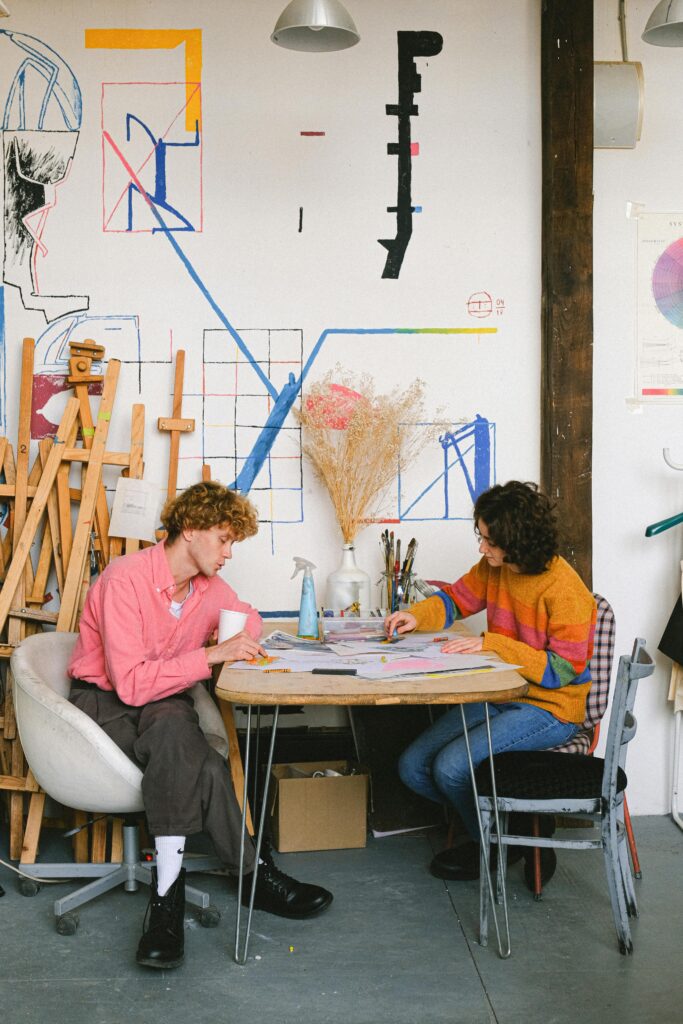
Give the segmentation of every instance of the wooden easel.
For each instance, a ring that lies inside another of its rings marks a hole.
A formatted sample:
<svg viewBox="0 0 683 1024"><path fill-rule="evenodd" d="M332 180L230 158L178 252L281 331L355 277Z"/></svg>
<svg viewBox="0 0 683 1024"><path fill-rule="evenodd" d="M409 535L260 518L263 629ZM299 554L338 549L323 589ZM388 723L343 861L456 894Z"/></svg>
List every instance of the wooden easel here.
<svg viewBox="0 0 683 1024"><path fill-rule="evenodd" d="M81 489L81 499L76 527L74 532L72 549L65 578L57 624L57 631L71 631L75 629L87 559L89 554L92 527L101 484L101 478L106 450L106 443L120 369L120 360L110 359L106 371L103 391L91 445L89 449L85 479ZM82 416L80 400L74 399L77 403ZM86 401L89 408L86 391Z"/></svg>
<svg viewBox="0 0 683 1024"><path fill-rule="evenodd" d="M75 422L78 404L74 398L68 404L53 447L47 459L30 508L27 513L29 490L28 458L30 442L30 422L33 361L33 341L26 338L23 350L18 445L14 501L12 543L13 547L12 560L6 570L4 583L0 596L0 631L9 620L7 646L10 652L26 635L26 626L24 610L27 577L33 589L33 573L27 571L31 547L46 507L48 496L62 460L66 440ZM37 795L37 803L41 803L39 789L30 771L26 772L23 752L17 735L13 709L11 672L8 668L6 701L3 721L4 737L10 744L10 773L0 776L0 789L10 790L10 858L19 859L22 850L24 792Z"/></svg>
<svg viewBox="0 0 683 1024"><path fill-rule="evenodd" d="M172 418L159 417L157 425L159 430L170 432L170 450L167 495L169 499L176 497L180 437L181 433L190 433L195 430L195 420L182 418L183 385L184 381L185 350L177 350L176 357L174 384L173 411Z"/></svg>

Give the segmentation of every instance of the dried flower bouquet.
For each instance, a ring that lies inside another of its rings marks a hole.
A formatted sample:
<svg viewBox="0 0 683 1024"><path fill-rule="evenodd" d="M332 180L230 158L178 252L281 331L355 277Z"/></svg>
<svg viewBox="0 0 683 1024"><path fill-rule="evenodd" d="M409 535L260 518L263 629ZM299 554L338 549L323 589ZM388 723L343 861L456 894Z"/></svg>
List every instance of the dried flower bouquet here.
<svg viewBox="0 0 683 1024"><path fill-rule="evenodd" d="M424 423L424 382L416 379L405 391L395 387L389 394L376 395L374 382L369 375L355 376L338 368L308 388L300 410L294 411L303 428L303 451L329 494L345 544L352 544L360 531L380 510L392 482L442 430L444 424Z"/></svg>

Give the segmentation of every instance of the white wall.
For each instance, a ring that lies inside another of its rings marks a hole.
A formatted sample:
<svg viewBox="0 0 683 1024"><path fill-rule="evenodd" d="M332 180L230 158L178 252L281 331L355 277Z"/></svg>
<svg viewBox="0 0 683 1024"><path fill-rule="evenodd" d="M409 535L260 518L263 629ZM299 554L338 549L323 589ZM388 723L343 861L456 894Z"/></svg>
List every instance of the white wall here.
<svg viewBox="0 0 683 1024"><path fill-rule="evenodd" d="M196 28L202 31L202 232L174 234L188 262L255 355L270 337L274 359L300 350L304 361L327 328L494 328L496 333L454 334L331 335L308 380L340 363L349 370L369 370L381 387L425 378L428 414L469 421L478 413L495 423L495 480L538 478L540 330L540 6L536 1L349 0L363 39L357 47L337 54L299 54L274 47L268 38L284 0L197 0L190 10L178 0L153 5L137 0L111 8L78 0L23 0L0 28L36 37L61 55L75 73L83 96L83 119L74 161L43 234L49 253L38 262L42 292L88 295L93 317L139 317L142 368L126 363L112 427L111 448L126 446L130 403L142 399L147 405L146 473L163 484L169 442L154 429L157 416L170 414L173 350L187 349L185 416L197 417L196 433L182 441L181 485L198 480L203 453L221 479L230 483L235 413L226 366L201 365L204 339L213 359L235 360L235 345L226 335L205 335L223 327L163 234L102 231L104 202L116 186L114 153L102 139L101 98L105 95L105 125L137 169L149 153L125 139L124 113L144 115L161 135L181 107L182 89L101 84L183 82L184 50L86 49L84 31L95 28ZM634 355L635 227L623 214L628 199L662 210L679 206L677 148L682 114L669 106L678 89L679 53L648 47L637 41L649 4L629 3L631 56L644 62L647 93L644 138L635 151L596 154L595 261L595 585L614 603L619 627L618 649L625 650L637 632L655 645L675 597L680 531L645 542L644 525L681 509L682 481L662 464L660 448L676 444L680 407L629 410ZM318 564L318 589L338 561L339 537L329 503L305 463L301 485L296 431L284 430L273 453L291 457L271 464L275 479L293 491L273 492L264 472L251 491L264 520L258 537L239 549L225 577L264 611L297 606L298 584L289 581L292 554L304 554ZM413 160L413 203L421 206L398 280L382 279L385 252L376 241L395 231L396 159L385 154L398 129L384 106L397 100L397 38L397 30L440 32L443 52L416 62L423 79L411 132L421 151ZM636 813L667 810L670 719L664 665L640 695L641 730L631 763L630 803ZM452 579L475 560L467 491L457 470L452 477L455 518L401 523L398 536L419 538L418 572ZM21 337L40 337L48 325L41 311L27 309L16 288L6 285L6 419L9 438L15 438ZM241 454L258 438L269 410L264 388L242 358L238 386ZM168 202L197 211L197 149L168 150ZM618 55L616 3L597 0L597 58ZM376 578L381 568L377 541L383 526L373 524L358 539L358 561ZM424 485L441 456L435 447L405 483L406 495ZM492 297L493 313L482 321L468 311L468 298L484 290ZM122 343L106 321L97 337L114 357ZM10 65L5 50L0 57L0 88L7 90ZM190 142L181 117L166 139ZM145 211L136 203L135 226L145 226ZM300 131L325 131L325 137L302 137ZM154 186L147 163L143 184ZM103 187L102 150L108 155Z"/></svg>
<svg viewBox="0 0 683 1024"><path fill-rule="evenodd" d="M645 89L642 139L634 150L596 150L594 165L594 520L594 586L614 604L617 621L617 651L625 652L636 635L644 636L657 660L657 673L640 686L637 707L640 728L629 755L629 806L637 813L665 813L669 808L673 718L666 699L671 661L655 651L679 590L683 534L680 526L651 539L644 536L646 526L683 510L683 474L671 470L663 461L661 448L670 447L675 460L683 464L683 408L681 401L634 405L626 403L634 394L636 327L637 222L625 216L628 201L642 203L648 212L683 210L683 184L680 177L683 131L683 107L674 99L683 87L683 61L681 49L650 46L639 38L654 5L648 0L627 3L628 59L643 63ZM600 0L596 3L595 56L599 61L621 59L616 3Z"/></svg>

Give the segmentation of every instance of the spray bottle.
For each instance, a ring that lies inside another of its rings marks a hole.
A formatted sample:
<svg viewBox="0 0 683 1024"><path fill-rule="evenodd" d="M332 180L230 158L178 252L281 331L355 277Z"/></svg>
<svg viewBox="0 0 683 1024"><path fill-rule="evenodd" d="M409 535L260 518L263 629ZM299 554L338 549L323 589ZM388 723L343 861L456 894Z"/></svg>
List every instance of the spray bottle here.
<svg viewBox="0 0 683 1024"><path fill-rule="evenodd" d="M314 582L311 570L317 567L313 563L298 556L294 556L295 568L291 579L296 576L299 571L303 570L304 574L302 582L302 586L298 627L298 637L318 639L317 607Z"/></svg>

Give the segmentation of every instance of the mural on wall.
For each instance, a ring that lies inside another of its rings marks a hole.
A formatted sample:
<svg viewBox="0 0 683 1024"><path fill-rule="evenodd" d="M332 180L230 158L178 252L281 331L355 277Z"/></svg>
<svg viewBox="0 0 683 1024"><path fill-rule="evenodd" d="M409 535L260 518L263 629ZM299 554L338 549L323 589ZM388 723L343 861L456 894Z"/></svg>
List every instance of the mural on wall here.
<svg viewBox="0 0 683 1024"><path fill-rule="evenodd" d="M115 353L125 371L131 366L138 396L143 394L142 370L143 366L139 320L136 315L93 315L81 313L63 317L48 326L36 340L34 361L35 369L32 392L31 437L36 440L54 436L71 392L67 379L69 372L70 343L81 343L94 339L110 353ZM102 383L88 384L88 392L92 395L102 394ZM105 366L94 360L92 367L92 374L102 374ZM170 358L163 362L171 363Z"/></svg>
<svg viewBox="0 0 683 1024"><path fill-rule="evenodd" d="M7 431L6 396L5 334L5 302L4 287L0 284L0 430L4 436Z"/></svg>
<svg viewBox="0 0 683 1024"><path fill-rule="evenodd" d="M188 102L199 103L200 87L198 83L188 101L183 83L104 83L102 95L102 126L126 154L140 181L144 182L147 195L154 205L166 214L168 231L201 231L203 226L201 164L202 157L199 122L195 121L193 131L187 132L184 122ZM118 160L112 159L110 148L103 148L102 198L104 231L155 232L161 230L150 215L148 205L141 197L137 185L129 181Z"/></svg>
<svg viewBox="0 0 683 1024"><path fill-rule="evenodd" d="M245 477L244 468L247 463L261 463L248 488L258 507L260 521L273 524L297 523L303 521L303 492L301 430L298 424L283 424L279 429L263 427L272 409L273 398L259 388L248 361L236 346L230 344L230 338L226 331L208 329L203 333L202 430L202 461L210 463L213 473L223 481L235 481ZM276 389L284 386L291 374L301 375L303 359L303 336L300 330L248 330L240 332L254 360L263 370Z"/></svg>
<svg viewBox="0 0 683 1024"><path fill-rule="evenodd" d="M2 131L3 145L4 193L3 226L4 238L3 281L19 290L24 307L28 310L41 310L48 322L70 311L88 309L88 298L84 296L58 296L43 294L40 284L39 261L49 255L44 236L48 214L57 202L57 189L67 179L78 140L82 114L82 101L79 85L70 67L52 48L32 36L0 30L0 100L3 104Z"/></svg>
<svg viewBox="0 0 683 1024"><path fill-rule="evenodd" d="M638 399L677 400L683 399L683 236L683 214L641 213L638 217L638 275L637 368L636 395Z"/></svg>
<svg viewBox="0 0 683 1024"><path fill-rule="evenodd" d="M479 495L495 483L495 446L496 424L477 413L473 420L443 434L434 450L424 453L417 470L412 469L407 478L399 478L398 497L398 518L402 521L421 521L471 518L472 507Z"/></svg>
<svg viewBox="0 0 683 1024"><path fill-rule="evenodd" d="M421 91L421 76L417 71L414 58L434 56L441 52L444 40L439 33L428 31L399 31L397 35L398 41L398 104L386 104L386 115L398 117L398 141L387 143L387 154L397 156L397 197L396 206L387 207L387 212L396 214L397 231L394 239L379 239L379 243L388 250L382 278L398 278L406 251L412 235L413 214L422 211L422 206L414 207L412 203L412 159L419 154L419 144L411 141L411 118L419 114L418 105L414 102L415 94Z"/></svg>
<svg viewBox="0 0 683 1024"><path fill-rule="evenodd" d="M203 230L202 30L86 29L85 45L88 50L171 51L164 67L171 75L150 70L148 82L137 58L135 80L99 82L102 150L102 229L104 233L161 235L176 257L178 270L191 281L198 303L212 313L205 327L197 326L195 353L201 340L202 364L184 394L197 421L197 433L184 439L181 460L181 486L199 478L201 464L208 462L217 478L254 497L262 522L270 524L272 551L275 526L301 524L305 517L300 426L290 414L323 350L329 363L330 346L343 363L347 338L376 344L377 352L399 351L404 335L482 338L499 330L479 323L485 317L501 314L500 301L474 291L462 308L477 321L473 327L330 327L313 333L307 344L302 329L236 329L207 282L215 254L183 237ZM48 191L68 176L81 122L81 92L75 76L50 48L33 39L24 70L16 70L5 111L5 158L12 208L11 237L30 239L35 265L43 234L38 220L52 207ZM97 313L88 311L88 298L50 305L40 297L49 326L37 337L32 428L33 439L54 435L66 401L69 343L93 338L122 362L121 390L138 400L158 389L158 369L173 367L173 324L155 323L152 329L141 330L142 311L126 311L120 299ZM398 480L391 514L398 520L448 520L469 517L472 500L495 479L495 424L479 415L428 446L415 474ZM443 38L438 32L398 32L398 103L386 106L387 115L397 117L398 141L387 146L397 165L396 236L380 242L388 252L383 277L398 278L412 234L413 215L421 210L412 200L412 161L419 153L419 143L411 139L411 119L419 113L414 100L422 85L415 61L441 53ZM30 81L37 63L43 85L50 67L54 70L52 89L46 87L42 108L31 113L39 95ZM329 133L314 122L299 130L299 136L319 140ZM5 247L5 262L17 263L17 245ZM174 283L166 278L155 285L160 295ZM159 354L165 331L170 339L169 350ZM298 231L303 231L303 206L298 207ZM29 299L39 292L32 278ZM3 33L14 47L17 34ZM193 343L184 332L182 347ZM194 310L194 325L204 318ZM175 50L183 63L178 69Z"/></svg>

